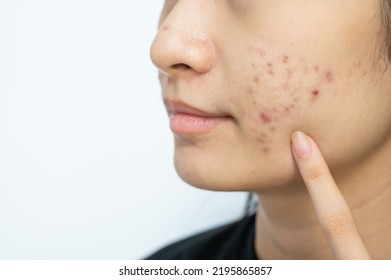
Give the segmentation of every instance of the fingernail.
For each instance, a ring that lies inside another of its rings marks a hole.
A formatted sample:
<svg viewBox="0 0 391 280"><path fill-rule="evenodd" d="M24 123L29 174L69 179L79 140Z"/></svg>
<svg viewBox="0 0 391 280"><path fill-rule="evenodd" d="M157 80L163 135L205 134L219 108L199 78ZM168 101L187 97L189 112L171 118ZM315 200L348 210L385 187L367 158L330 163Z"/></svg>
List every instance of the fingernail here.
<svg viewBox="0 0 391 280"><path fill-rule="evenodd" d="M308 138L303 132L297 131L292 134L292 145L295 152L297 156L301 158L305 158L311 155L312 151L312 147L310 142Z"/></svg>

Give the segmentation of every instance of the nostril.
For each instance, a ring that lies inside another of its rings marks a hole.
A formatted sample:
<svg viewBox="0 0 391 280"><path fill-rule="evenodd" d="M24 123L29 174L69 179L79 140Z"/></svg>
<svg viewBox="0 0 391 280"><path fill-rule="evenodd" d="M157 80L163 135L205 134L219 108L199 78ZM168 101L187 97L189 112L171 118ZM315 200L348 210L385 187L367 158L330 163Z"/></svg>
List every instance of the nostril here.
<svg viewBox="0 0 391 280"><path fill-rule="evenodd" d="M173 69L178 70L187 70L191 68L189 65L182 63L177 63L179 64L175 64L171 66Z"/></svg>

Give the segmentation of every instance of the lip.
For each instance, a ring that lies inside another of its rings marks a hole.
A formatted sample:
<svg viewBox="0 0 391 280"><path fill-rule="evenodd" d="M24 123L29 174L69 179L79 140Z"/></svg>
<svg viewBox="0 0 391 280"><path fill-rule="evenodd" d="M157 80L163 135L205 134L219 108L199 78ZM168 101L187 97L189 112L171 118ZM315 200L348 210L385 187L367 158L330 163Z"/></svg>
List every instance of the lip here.
<svg viewBox="0 0 391 280"><path fill-rule="evenodd" d="M224 122L232 119L230 116L216 113L212 113L199 109L179 100L163 99L170 117L170 127L172 131L176 134L181 135L194 135L209 132Z"/></svg>

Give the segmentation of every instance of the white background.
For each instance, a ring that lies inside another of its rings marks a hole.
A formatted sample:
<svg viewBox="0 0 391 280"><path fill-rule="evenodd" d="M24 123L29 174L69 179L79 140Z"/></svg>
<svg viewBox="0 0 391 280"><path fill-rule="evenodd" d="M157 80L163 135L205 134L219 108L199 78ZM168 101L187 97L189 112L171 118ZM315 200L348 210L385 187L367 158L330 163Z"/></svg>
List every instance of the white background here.
<svg viewBox="0 0 391 280"><path fill-rule="evenodd" d="M173 141L161 100L156 71L149 59L149 46L155 34L158 16L163 1L98 0L0 0L0 259L139 259L166 243L210 227L231 221L242 215L245 194L207 192L188 186L177 177L172 163Z"/></svg>

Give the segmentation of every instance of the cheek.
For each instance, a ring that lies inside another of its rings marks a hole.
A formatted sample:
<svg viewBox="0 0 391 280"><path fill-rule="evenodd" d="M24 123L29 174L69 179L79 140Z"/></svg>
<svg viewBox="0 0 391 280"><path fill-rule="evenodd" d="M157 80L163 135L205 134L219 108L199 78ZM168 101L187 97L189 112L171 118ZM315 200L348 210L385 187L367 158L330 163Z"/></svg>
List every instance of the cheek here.
<svg viewBox="0 0 391 280"><path fill-rule="evenodd" d="M304 59L295 57L288 54L268 54L267 51L260 48L251 48L250 76L246 78L246 87L245 91L246 97L246 115L250 116L249 121L252 133L255 137L256 141L261 144L261 148L264 154L271 152L277 138L276 136L292 128L297 118L302 112L313 109L324 98L332 92L332 87L335 81L335 74L333 70L314 63L308 63Z"/></svg>

